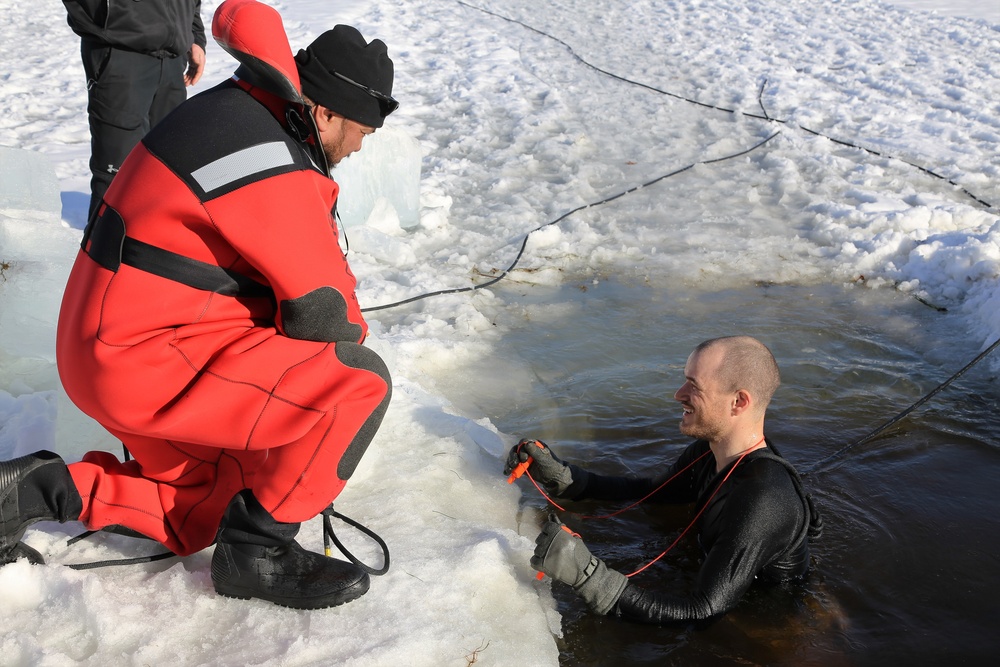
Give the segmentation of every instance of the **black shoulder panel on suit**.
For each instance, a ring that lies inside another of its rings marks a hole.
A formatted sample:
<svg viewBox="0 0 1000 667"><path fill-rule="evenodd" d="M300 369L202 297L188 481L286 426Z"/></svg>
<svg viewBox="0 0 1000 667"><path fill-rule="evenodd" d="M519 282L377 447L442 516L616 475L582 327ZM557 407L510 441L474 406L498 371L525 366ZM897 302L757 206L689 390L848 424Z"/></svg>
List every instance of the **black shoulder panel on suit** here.
<svg viewBox="0 0 1000 667"><path fill-rule="evenodd" d="M232 81L227 81L188 100L177 108L147 134L142 141L147 149L190 186L202 201L208 201L252 183L283 173L315 168L304 146L294 139L268 109Z"/></svg>

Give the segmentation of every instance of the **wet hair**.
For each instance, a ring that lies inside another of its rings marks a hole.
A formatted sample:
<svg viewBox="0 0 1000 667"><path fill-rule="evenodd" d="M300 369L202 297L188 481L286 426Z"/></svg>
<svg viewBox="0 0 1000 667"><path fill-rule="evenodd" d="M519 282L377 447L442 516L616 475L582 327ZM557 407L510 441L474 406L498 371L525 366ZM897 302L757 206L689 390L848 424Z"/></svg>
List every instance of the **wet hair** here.
<svg viewBox="0 0 1000 667"><path fill-rule="evenodd" d="M767 346L751 336L727 336L704 341L695 348L695 353L718 346L723 347L723 355L719 370L718 380L725 391L736 392L742 389L748 391L756 401L758 414L762 417L774 393L780 385L780 374L776 361Z"/></svg>

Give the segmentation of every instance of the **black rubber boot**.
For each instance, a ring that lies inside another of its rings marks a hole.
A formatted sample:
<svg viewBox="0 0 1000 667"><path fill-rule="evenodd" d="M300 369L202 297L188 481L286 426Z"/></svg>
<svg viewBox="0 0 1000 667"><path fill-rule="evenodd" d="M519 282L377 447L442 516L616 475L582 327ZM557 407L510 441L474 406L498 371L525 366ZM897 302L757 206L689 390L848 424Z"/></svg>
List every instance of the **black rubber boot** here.
<svg viewBox="0 0 1000 667"><path fill-rule="evenodd" d="M41 451L12 460L0 462L0 566L25 556L33 563L41 562L41 556L34 550L20 543L24 531L30 524L43 520L64 522L78 519L82 509L82 501L66 465L58 455L48 451Z"/></svg>
<svg viewBox="0 0 1000 667"><path fill-rule="evenodd" d="M279 523L261 506L250 491L243 491L230 502L220 527L212 562L212 578L215 589L221 595L243 599L258 598L289 607L304 609L315 609L336 606L355 599L367 592L370 582L369 574L356 565L305 550L294 539L300 524Z"/></svg>

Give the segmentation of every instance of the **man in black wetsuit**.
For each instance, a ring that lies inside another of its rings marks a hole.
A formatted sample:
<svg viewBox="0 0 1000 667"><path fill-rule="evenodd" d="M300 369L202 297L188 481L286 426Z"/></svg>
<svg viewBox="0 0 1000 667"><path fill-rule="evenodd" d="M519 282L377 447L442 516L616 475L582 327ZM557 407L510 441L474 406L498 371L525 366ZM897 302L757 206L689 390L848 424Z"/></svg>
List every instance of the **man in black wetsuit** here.
<svg viewBox="0 0 1000 667"><path fill-rule="evenodd" d="M683 408L680 431L696 439L664 473L651 477L616 477L593 474L575 465L563 463L543 443L526 439L511 449L505 471L509 475L519 463L530 461L529 474L552 495L566 499L632 500L648 497L651 502L694 503L695 519L704 559L693 591L669 595L644 590L591 554L583 541L552 516L538 537L532 567L574 588L594 612L646 623L691 622L717 617L733 608L754 581L779 582L805 577L809 567L808 536L818 536L821 522L795 471L763 435L765 410L780 381L776 362L766 346L749 336L732 336L705 341L692 352L685 365L685 384L673 395Z"/></svg>

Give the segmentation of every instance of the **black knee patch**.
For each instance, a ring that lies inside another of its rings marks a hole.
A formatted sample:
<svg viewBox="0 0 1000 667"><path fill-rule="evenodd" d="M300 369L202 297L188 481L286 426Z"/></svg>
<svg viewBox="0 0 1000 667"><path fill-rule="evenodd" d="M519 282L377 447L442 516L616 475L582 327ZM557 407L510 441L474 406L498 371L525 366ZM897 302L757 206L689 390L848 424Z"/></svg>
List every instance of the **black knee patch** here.
<svg viewBox="0 0 1000 667"><path fill-rule="evenodd" d="M347 366L372 372L380 376L386 382L386 395L364 423L346 450L338 465L337 476L342 480L348 480L353 473L378 429L383 419L391 398L392 389L391 376L386 365L379 355L368 348L354 343L338 343L335 348L338 359Z"/></svg>

